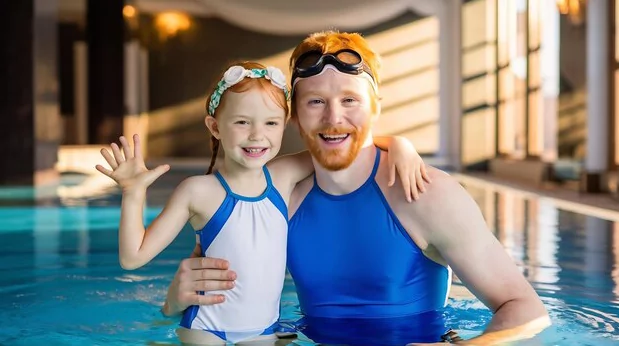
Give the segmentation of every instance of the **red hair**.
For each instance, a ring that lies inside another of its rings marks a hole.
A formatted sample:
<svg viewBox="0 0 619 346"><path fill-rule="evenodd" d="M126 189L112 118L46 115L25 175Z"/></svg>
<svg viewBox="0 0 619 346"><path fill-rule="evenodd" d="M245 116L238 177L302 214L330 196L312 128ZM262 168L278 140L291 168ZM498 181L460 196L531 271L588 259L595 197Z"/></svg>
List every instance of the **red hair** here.
<svg viewBox="0 0 619 346"><path fill-rule="evenodd" d="M218 112L226 103L228 91L236 93L243 93L253 89L258 88L265 94L266 94L280 107L284 110L287 116L289 113L289 108L286 96L283 90L273 84L265 78L245 78L238 83L225 90L221 96L219 105L211 116L216 117ZM230 64L220 73L213 87L209 89L210 91L206 101L206 110L207 114L209 105L217 84L222 79L225 72L232 66L240 66L246 69L266 69L266 66L256 62L245 61ZM212 155L210 165L207 174L211 174L215 164L220 145L219 140L211 135L211 141Z"/></svg>
<svg viewBox="0 0 619 346"><path fill-rule="evenodd" d="M294 49L289 62L291 73L297 59L306 52L314 50L321 51L323 54L336 52L342 49L352 49L360 54L364 62L370 70L377 84L380 83L380 73L381 65L380 56L374 51L370 47L367 41L359 33L342 33L334 31L324 31L311 34L306 38Z"/></svg>
<svg viewBox="0 0 619 346"><path fill-rule="evenodd" d="M380 83L380 76L381 62L379 54L372 50L366 40L359 33L351 33L331 31L324 31L311 34L300 43L294 50L289 61L291 75L297 59L306 52L316 50L321 51L323 54L336 52L342 49L352 49L360 54L365 64L370 70L377 85ZM291 116L296 118L296 108L294 100L291 101ZM372 99L372 106L374 112L376 109L376 104L378 97Z"/></svg>

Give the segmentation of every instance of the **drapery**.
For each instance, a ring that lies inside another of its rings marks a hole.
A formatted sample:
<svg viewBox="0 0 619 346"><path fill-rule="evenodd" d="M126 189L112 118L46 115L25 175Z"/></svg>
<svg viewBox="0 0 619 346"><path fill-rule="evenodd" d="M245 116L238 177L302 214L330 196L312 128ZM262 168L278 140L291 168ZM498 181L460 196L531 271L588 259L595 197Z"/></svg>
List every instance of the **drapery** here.
<svg viewBox="0 0 619 346"><path fill-rule="evenodd" d="M188 1L134 0L138 6L155 10L163 10L168 6L190 9L194 13L205 16L215 16L235 25L253 31L277 35L303 35L311 32L328 29L349 30L361 30L387 21L408 11L414 11L422 15L436 15L444 1L460 1L458 0L196 0Z"/></svg>
<svg viewBox="0 0 619 346"><path fill-rule="evenodd" d="M331 28L336 28L340 30L358 30L382 23L403 13L412 10L424 15L431 15L436 13L436 8L443 0L199 0L204 3L213 14L231 23L250 30L275 34L305 34L309 32Z"/></svg>

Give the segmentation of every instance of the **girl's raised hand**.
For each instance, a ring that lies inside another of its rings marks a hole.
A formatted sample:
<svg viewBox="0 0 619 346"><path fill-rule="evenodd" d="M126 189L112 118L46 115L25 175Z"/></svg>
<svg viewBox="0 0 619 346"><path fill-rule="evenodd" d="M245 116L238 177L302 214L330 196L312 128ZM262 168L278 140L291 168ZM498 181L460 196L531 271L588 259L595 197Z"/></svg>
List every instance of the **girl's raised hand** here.
<svg viewBox="0 0 619 346"><path fill-rule="evenodd" d="M158 178L169 170L169 164L161 165L151 170L146 167L141 152L141 148L139 136L136 133L133 137L134 145L132 150L126 138L122 135L119 139L122 149L115 143L111 143L112 154L105 148L101 149L101 154L109 165L111 170L99 165L95 167L98 171L114 180L120 186L124 192L136 190L145 190Z"/></svg>

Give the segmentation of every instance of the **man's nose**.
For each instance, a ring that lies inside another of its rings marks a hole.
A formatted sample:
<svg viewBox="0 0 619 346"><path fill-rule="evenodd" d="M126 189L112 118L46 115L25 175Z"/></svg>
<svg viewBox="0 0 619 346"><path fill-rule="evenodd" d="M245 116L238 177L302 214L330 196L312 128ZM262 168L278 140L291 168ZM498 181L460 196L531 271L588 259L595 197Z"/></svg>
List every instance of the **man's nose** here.
<svg viewBox="0 0 619 346"><path fill-rule="evenodd" d="M336 105L330 104L325 109L325 113L323 119L325 123L330 124L340 124L342 121L342 108Z"/></svg>

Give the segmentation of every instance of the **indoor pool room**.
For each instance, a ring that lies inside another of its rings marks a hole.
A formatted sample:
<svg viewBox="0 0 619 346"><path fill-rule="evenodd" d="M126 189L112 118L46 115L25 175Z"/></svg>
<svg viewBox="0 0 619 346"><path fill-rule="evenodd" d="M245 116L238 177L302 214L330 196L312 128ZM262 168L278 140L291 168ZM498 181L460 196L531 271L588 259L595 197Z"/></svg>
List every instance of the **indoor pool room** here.
<svg viewBox="0 0 619 346"><path fill-rule="evenodd" d="M422 346L455 344L473 346L619 346L619 0L0 0L0 172L0 346L222 346Z"/></svg>

